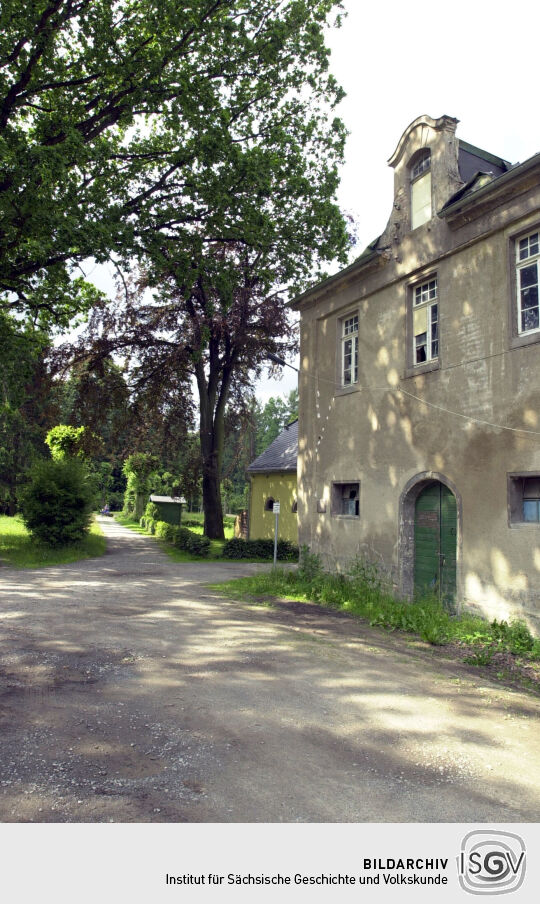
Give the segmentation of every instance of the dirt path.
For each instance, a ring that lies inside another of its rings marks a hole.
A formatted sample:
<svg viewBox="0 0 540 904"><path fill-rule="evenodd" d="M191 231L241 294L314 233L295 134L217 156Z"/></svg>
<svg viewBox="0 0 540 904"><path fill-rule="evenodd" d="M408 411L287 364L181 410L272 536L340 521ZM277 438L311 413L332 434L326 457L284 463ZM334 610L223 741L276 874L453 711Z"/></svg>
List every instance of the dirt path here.
<svg viewBox="0 0 540 904"><path fill-rule="evenodd" d="M504 690L476 677L473 670L441 660L422 645L358 625L347 618L309 606L255 607L222 599L203 584L267 566L211 563L175 564L150 540L103 519L110 547L103 558L37 571L0 569L0 821L62 822L265 822L402 821L517 822L538 820L540 797L540 700L524 693Z"/></svg>

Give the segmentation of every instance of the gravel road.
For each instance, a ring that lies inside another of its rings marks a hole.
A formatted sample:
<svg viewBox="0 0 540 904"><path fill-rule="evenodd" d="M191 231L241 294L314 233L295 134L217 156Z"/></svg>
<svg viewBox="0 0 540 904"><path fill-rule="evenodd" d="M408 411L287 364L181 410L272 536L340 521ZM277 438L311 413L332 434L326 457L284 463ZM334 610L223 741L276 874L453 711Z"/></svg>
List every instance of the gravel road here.
<svg viewBox="0 0 540 904"><path fill-rule="evenodd" d="M108 554L98 559L33 571L0 570L0 821L14 822L537 822L540 798L540 699L523 692L506 690L414 640L380 632L314 606L278 604L271 608L226 600L204 585L268 567L233 563L174 564L151 539L101 519L108 541Z"/></svg>

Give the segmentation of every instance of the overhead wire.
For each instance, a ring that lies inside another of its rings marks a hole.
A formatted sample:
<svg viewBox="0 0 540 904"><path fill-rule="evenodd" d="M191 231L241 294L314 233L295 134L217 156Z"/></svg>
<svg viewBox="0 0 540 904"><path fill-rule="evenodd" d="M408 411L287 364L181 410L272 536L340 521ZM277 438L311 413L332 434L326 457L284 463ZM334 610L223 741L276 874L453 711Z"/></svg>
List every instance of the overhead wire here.
<svg viewBox="0 0 540 904"><path fill-rule="evenodd" d="M418 396L398 386L362 386L354 384L354 390L361 392L375 392L380 391L392 393L400 393L420 403L444 413L475 423L492 428L535 437L540 437L540 431L524 428L512 427L508 425L496 423L436 404ZM449 365L439 369L440 374L450 370L510 354L509 350L502 351ZM299 370L299 372L313 379L330 385L335 388L342 389L342 385L334 381L307 370Z"/></svg>

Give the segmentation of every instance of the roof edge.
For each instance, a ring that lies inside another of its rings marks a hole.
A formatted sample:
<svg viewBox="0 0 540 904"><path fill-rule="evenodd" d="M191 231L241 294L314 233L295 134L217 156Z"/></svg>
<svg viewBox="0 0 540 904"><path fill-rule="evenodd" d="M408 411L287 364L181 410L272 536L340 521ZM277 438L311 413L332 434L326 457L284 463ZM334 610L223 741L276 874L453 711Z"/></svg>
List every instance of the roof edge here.
<svg viewBox="0 0 540 904"><path fill-rule="evenodd" d="M288 302L288 306L296 310L307 301L311 301L341 281L345 281L355 275L364 268L376 261L384 260L382 251L372 247L379 241L380 236L370 244L360 256L348 266L322 281L316 284Z"/></svg>
<svg viewBox="0 0 540 904"><path fill-rule="evenodd" d="M496 195L499 189L515 179L518 179L532 169L540 165L540 152L525 160L522 164L516 165L506 172L500 175L481 188L465 197L459 197L455 200L450 199L436 215L443 219L451 216L462 208L467 208L474 205L479 199L487 197L491 194Z"/></svg>
<svg viewBox="0 0 540 904"><path fill-rule="evenodd" d="M458 139L458 147L470 153L496 165L502 168L508 168L512 167L512 163L507 160L477 147L461 139Z"/></svg>
<svg viewBox="0 0 540 904"><path fill-rule="evenodd" d="M445 114L437 119L435 119L425 113L411 122L404 131L392 155L388 160L388 165L395 168L399 162L404 152L407 141L411 132L421 125L425 125L436 131L441 131L445 129L449 129L454 133L460 120Z"/></svg>

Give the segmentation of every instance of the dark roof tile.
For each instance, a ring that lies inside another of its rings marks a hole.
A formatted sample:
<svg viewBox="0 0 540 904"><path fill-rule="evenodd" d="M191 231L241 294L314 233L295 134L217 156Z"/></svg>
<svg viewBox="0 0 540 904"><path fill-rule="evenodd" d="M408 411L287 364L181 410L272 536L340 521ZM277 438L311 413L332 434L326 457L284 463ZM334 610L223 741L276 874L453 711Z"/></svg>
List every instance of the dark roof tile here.
<svg viewBox="0 0 540 904"><path fill-rule="evenodd" d="M257 457L247 468L248 472L289 471L296 472L297 466L298 444L298 419L287 425L287 426L262 454Z"/></svg>

